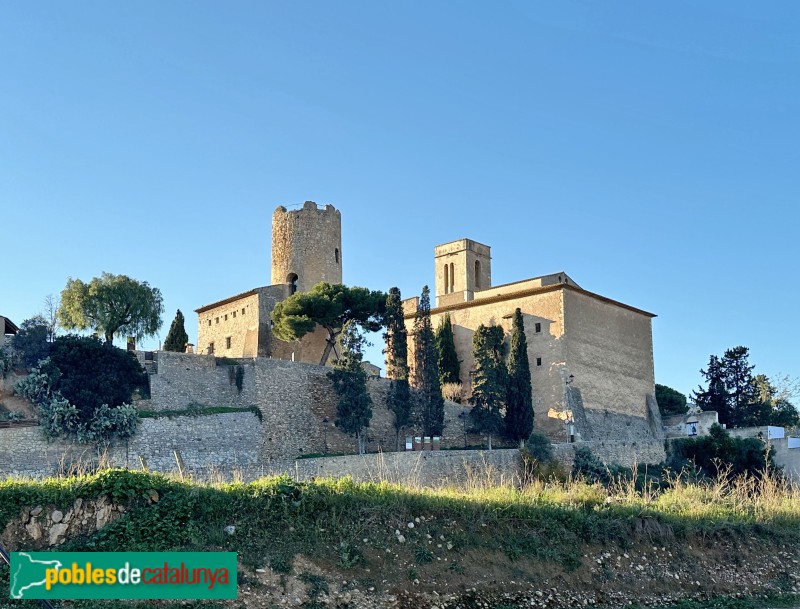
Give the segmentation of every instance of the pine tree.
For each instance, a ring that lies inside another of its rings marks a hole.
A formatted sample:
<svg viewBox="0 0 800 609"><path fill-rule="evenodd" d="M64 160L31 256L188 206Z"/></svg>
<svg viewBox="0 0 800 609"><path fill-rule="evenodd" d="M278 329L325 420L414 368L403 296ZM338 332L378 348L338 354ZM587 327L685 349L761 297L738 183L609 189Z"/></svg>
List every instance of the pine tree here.
<svg viewBox="0 0 800 609"><path fill-rule="evenodd" d="M438 366L438 352L436 348L435 339L430 317L430 297L428 285L423 288L415 318L413 330L414 344L414 369L413 384L419 391L420 416L424 435L429 436L441 436L444 425L444 401L442 397Z"/></svg>
<svg viewBox="0 0 800 609"><path fill-rule="evenodd" d="M476 366L472 396L470 400L473 405L470 415L475 431L488 435L488 449L492 450L492 437L505 429L502 411L507 394L508 374L503 355L503 345L504 333L501 327L480 325L473 336L473 352Z"/></svg>
<svg viewBox="0 0 800 609"><path fill-rule="evenodd" d="M396 444L396 449L400 451L400 439L403 428L409 425L411 421L412 403L408 379L407 336L403 315L403 310L400 291L396 286L390 289L387 299L385 319L387 328L384 338L386 342L387 377L391 378L387 399L387 407L395 414Z"/></svg>
<svg viewBox="0 0 800 609"><path fill-rule="evenodd" d="M164 351L184 352L189 339L185 329L185 321L183 313L178 309L175 317L171 325L163 347Z"/></svg>
<svg viewBox="0 0 800 609"><path fill-rule="evenodd" d="M372 415L372 401L367 391L367 375L362 366L364 340L354 322L348 322L344 327L341 334L342 356L334 362L334 370L327 373L339 398L336 414L335 425L345 433L356 436L358 454L364 454L366 441L365 430L369 425Z"/></svg>
<svg viewBox="0 0 800 609"><path fill-rule="evenodd" d="M436 344L438 352L438 364L439 368L440 384L453 383L460 384L460 367L454 341L454 335L450 316L448 312L445 316L442 322L436 331Z"/></svg>
<svg viewBox="0 0 800 609"><path fill-rule="evenodd" d="M717 356L711 355L709 359L708 368L699 372L705 377L708 384L707 388L698 387L697 391L693 392L693 398L696 404L704 411L717 411L720 424L724 424L731 425L731 414L729 404L729 397L725 385L723 364Z"/></svg>
<svg viewBox="0 0 800 609"><path fill-rule="evenodd" d="M533 432L534 421L531 376L527 350L527 343L521 311L518 307L514 313L510 353L508 363L508 383L506 403L506 432L510 439L519 442L521 448Z"/></svg>
<svg viewBox="0 0 800 609"><path fill-rule="evenodd" d="M752 373L754 366L748 363L749 348L743 346L739 346L725 351L722 361L725 385L730 399L730 424L735 427L742 426L756 425L761 417L757 411L762 409L756 407L759 401Z"/></svg>

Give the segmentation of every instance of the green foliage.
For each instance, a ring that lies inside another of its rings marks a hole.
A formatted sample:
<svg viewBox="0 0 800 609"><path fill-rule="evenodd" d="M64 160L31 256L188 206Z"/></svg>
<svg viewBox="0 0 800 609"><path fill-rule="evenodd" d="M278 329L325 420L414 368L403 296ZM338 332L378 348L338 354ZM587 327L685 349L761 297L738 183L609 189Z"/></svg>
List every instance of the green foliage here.
<svg viewBox="0 0 800 609"><path fill-rule="evenodd" d="M50 327L48 323L40 314L21 323L18 333L12 339L12 346L19 358L20 363L27 368L35 367L39 361L48 357L50 349L49 337L50 333Z"/></svg>
<svg viewBox="0 0 800 609"><path fill-rule="evenodd" d="M155 335L162 323L161 316L164 310L161 292L156 288L150 287L147 282L140 282L124 275L115 275L103 272L100 278L94 277L88 285L79 279L74 280L70 278L61 294L61 302L58 312L58 320L65 329L90 329L102 334L107 342L111 343L115 334L119 333L140 338Z"/></svg>
<svg viewBox="0 0 800 609"><path fill-rule="evenodd" d="M366 384L367 376L362 366L364 338L360 335L355 322L349 322L345 327L342 333L342 341L343 355L334 362L334 370L327 374L328 378L332 381L334 389L339 398L337 406L335 425L345 433L356 436L359 454L363 454L365 450L365 436L364 431L369 425L372 415L372 400L368 393Z"/></svg>
<svg viewBox="0 0 800 609"><path fill-rule="evenodd" d="M685 395L665 385L657 384L655 386L656 398L661 416L668 416L686 413L688 410L687 399Z"/></svg>
<svg viewBox="0 0 800 609"><path fill-rule="evenodd" d="M15 391L38 406L41 430L47 438L70 437L81 443L98 443L115 437L128 438L135 433L138 420L137 410L129 405L133 392L147 381L146 374L133 354L107 344L103 345L98 339L68 335L57 338L53 344L50 357L41 361L40 366L33 368L28 376L17 383Z"/></svg>
<svg viewBox="0 0 800 609"><path fill-rule="evenodd" d="M733 438L719 424L713 424L708 436L676 440L670 443L670 453L668 463L677 472L691 462L705 477L714 478L721 474L732 477L744 474L755 475L763 473L768 467L774 470L776 466L773 460L774 449L768 449L762 441L756 438Z"/></svg>
<svg viewBox="0 0 800 609"><path fill-rule="evenodd" d="M768 377L762 374L752 375L754 367L748 362L749 351L747 347L739 346L726 350L723 357L710 356L708 368L700 371L707 381L707 388L700 387L693 394L695 402L704 410L713 410L718 412L719 422L731 428L770 425L791 426L800 423L800 414L788 399L789 395L773 386Z"/></svg>
<svg viewBox="0 0 800 609"><path fill-rule="evenodd" d="M440 384L443 385L447 383L460 383L460 365L456 351L454 339L454 334L451 319L448 312L437 329L435 335L435 340L438 353L438 360Z"/></svg>
<svg viewBox="0 0 800 609"><path fill-rule="evenodd" d="M469 414L475 432L487 434L489 439L488 448L492 449L492 436L501 433L505 428L502 412L507 395L508 375L504 359L504 332L501 326L485 326L481 324L473 336L473 352L476 366L471 401L473 407Z"/></svg>
<svg viewBox="0 0 800 609"><path fill-rule="evenodd" d="M185 329L185 319L180 309L178 309L175 317L171 325L163 346L164 351L179 352L184 352L189 339L188 335Z"/></svg>
<svg viewBox="0 0 800 609"><path fill-rule="evenodd" d="M348 322L354 322L366 332L376 332L383 328L387 297L385 293L360 287L348 287L341 284L318 283L308 292L298 292L277 304L270 315L274 324L273 331L276 337L285 341L298 340L319 325L328 331L326 346L320 360L320 365L325 365L338 337Z"/></svg>
<svg viewBox="0 0 800 609"><path fill-rule="evenodd" d="M408 358L407 331L405 326L401 293L398 287L393 287L389 291L386 301L385 314L386 331L384 337L386 348L387 378L408 380Z"/></svg>
<svg viewBox="0 0 800 609"><path fill-rule="evenodd" d="M103 343L96 338L65 335L57 338L53 344L49 362L40 368L49 376L50 389L58 392L78 409L81 421L87 423L91 420L96 410L104 404L113 408L130 402L134 391L146 385L148 381L147 375L133 353Z"/></svg>
<svg viewBox="0 0 800 609"><path fill-rule="evenodd" d="M517 308L514 315L508 364L508 376L505 423L507 436L512 440L522 444L529 438L534 426L534 412L533 408L531 375L527 351L527 343L521 310Z"/></svg>
<svg viewBox="0 0 800 609"><path fill-rule="evenodd" d="M553 452L551 440L545 435L541 433L532 433L526 441L524 446L532 458L544 463L549 462L553 460Z"/></svg>
<svg viewBox="0 0 800 609"><path fill-rule="evenodd" d="M387 408L395 414L394 423L396 434L396 449L400 450L400 437L402 430L411 423L412 407L412 399L408 379L409 374L407 336L403 314L403 309L400 290L396 287L392 287L387 297L385 314L386 330L384 337L386 345L387 377L391 378L387 399Z"/></svg>
<svg viewBox="0 0 800 609"><path fill-rule="evenodd" d="M595 483L608 484L613 478L612 474L607 466L586 446L582 446L576 449L572 472L573 477L581 477L587 482L591 484Z"/></svg>
<svg viewBox="0 0 800 609"><path fill-rule="evenodd" d="M444 428L444 402L441 391L438 363L438 355L435 338L430 319L430 295L428 285L423 287L413 326L414 350L414 367L413 386L419 390L418 399L419 418L422 425L424 436L440 436Z"/></svg>
<svg viewBox="0 0 800 609"><path fill-rule="evenodd" d="M16 353L13 350L4 348L0 348L0 378L6 378L10 372L14 369L18 360Z"/></svg>
<svg viewBox="0 0 800 609"><path fill-rule="evenodd" d="M263 415L260 409L255 406L242 407L220 406L210 406L196 403L192 403L184 409L176 410L139 411L139 418L168 418L186 416L209 416L219 414L242 412L250 412L263 422Z"/></svg>

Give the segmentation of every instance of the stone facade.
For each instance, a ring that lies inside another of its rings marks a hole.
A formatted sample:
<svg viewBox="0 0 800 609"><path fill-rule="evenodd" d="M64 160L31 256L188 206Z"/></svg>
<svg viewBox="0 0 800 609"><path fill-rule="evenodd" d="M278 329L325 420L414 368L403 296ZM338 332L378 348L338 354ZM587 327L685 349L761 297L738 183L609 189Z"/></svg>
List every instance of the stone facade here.
<svg viewBox="0 0 800 609"><path fill-rule="evenodd" d="M303 292L308 291L316 284L322 282L333 284L342 283L341 213L329 204L320 210L313 201L306 201L301 209L289 211L281 205L275 210L272 220L272 250L271 283L275 285L280 284L295 285L297 290Z"/></svg>
<svg viewBox="0 0 800 609"><path fill-rule="evenodd" d="M577 438L586 441L606 440L619 441L656 440L664 438L655 398L651 324L652 314L584 290L565 273L556 273L500 286L491 286L490 247L465 239L438 246L435 251L437 307L431 310L432 323L436 328L448 313L452 321L456 348L461 365L461 380L469 396L473 366L472 343L474 333L480 325L500 325L509 337L516 307L522 310L531 369L536 428L556 441L565 441L568 428L564 419L573 420ZM407 328L410 335L418 303L417 297L403 302ZM413 341L409 341L409 350L413 352Z"/></svg>
<svg viewBox="0 0 800 609"><path fill-rule="evenodd" d="M0 349L9 343L14 335L18 332L18 327L8 318L0 316Z"/></svg>

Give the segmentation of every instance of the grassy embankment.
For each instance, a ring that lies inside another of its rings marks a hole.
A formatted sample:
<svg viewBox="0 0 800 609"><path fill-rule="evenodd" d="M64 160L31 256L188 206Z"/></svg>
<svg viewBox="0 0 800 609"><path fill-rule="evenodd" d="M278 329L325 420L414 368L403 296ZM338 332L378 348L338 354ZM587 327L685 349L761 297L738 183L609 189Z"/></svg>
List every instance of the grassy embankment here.
<svg viewBox="0 0 800 609"><path fill-rule="evenodd" d="M537 481L523 488L473 486L468 489L415 489L383 484L357 484L346 479L298 483L286 478L269 478L246 484L200 484L149 473L108 470L93 475L41 481L9 480L0 482L0 532L26 507L37 506L70 507L76 498L93 498L103 495L129 508L123 516L91 537L68 540L59 551L115 551L220 550L237 551L245 568L269 567L278 575L292 572L295 556L313 557L315 564L348 577L361 587L424 583L427 577L457 576L472 567L468 561L497 555L517 564L537 562L567 573L580 568L588 547L631 547L637 523L654 523L678 540L719 539L758 539L791 546L800 541L800 492L774 479L689 484L675 477L667 489L637 489L626 481L607 488L575 481L548 484ZM756 606L750 601L717 601L717 607ZM316 574L299 574L323 589L326 584ZM0 590L8 590L8 570L1 569ZM147 501L154 489L160 498L155 504ZM223 530L230 524L237 528L231 536ZM11 606L37 606L29 602ZM695 609L685 602L682 609Z"/></svg>

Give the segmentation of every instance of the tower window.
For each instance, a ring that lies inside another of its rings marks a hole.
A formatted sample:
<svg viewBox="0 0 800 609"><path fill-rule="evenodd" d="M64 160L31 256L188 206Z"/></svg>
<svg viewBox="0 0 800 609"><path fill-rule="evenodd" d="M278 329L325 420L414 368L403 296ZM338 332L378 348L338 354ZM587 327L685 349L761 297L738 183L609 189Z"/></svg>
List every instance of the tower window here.
<svg viewBox="0 0 800 609"><path fill-rule="evenodd" d="M241 312L243 316L245 313L245 308L242 308Z"/></svg>
<svg viewBox="0 0 800 609"><path fill-rule="evenodd" d="M294 273L290 273L287 277L287 282L291 287L290 294L294 294L297 290L297 286L298 276Z"/></svg>
<svg viewBox="0 0 800 609"><path fill-rule="evenodd" d="M229 336L227 337L226 338L226 349L231 349L232 339L233 338Z"/></svg>
<svg viewBox="0 0 800 609"><path fill-rule="evenodd" d="M338 265L339 261L339 249L337 248L335 248L335 261Z"/></svg>
<svg viewBox="0 0 800 609"><path fill-rule="evenodd" d="M210 342L208 348L208 353L210 354L214 354L215 350L214 342Z"/></svg>
<svg viewBox="0 0 800 609"><path fill-rule="evenodd" d="M218 324L219 322L219 317L215 317L215 323Z"/></svg>
<svg viewBox="0 0 800 609"><path fill-rule="evenodd" d="M235 318L237 316L237 312L235 309L232 313L232 317Z"/></svg>
<svg viewBox="0 0 800 609"><path fill-rule="evenodd" d="M536 322L535 325L535 332L537 333L541 333L541 324L540 322Z"/></svg>
<svg viewBox="0 0 800 609"><path fill-rule="evenodd" d="M444 290L445 294L449 294L449 265L445 263L444 268Z"/></svg>
<svg viewBox="0 0 800 609"><path fill-rule="evenodd" d="M475 267L474 274L474 281L475 289L480 289L481 286L480 282L480 278L481 266L479 260L475 260L474 269Z"/></svg>
<svg viewBox="0 0 800 609"><path fill-rule="evenodd" d="M542 365L542 359L541 357L537 357L536 360L536 365L537 367Z"/></svg>
<svg viewBox="0 0 800 609"><path fill-rule="evenodd" d="M225 314L224 317L224 321L227 321L228 319L228 314Z"/></svg>
<svg viewBox="0 0 800 609"><path fill-rule="evenodd" d="M451 262L449 265L450 269L450 293L454 292L454 263Z"/></svg>
<svg viewBox="0 0 800 609"><path fill-rule="evenodd" d="M208 325L211 326L212 324L212 322L210 318L208 320Z"/></svg>

